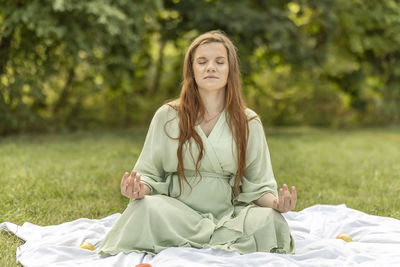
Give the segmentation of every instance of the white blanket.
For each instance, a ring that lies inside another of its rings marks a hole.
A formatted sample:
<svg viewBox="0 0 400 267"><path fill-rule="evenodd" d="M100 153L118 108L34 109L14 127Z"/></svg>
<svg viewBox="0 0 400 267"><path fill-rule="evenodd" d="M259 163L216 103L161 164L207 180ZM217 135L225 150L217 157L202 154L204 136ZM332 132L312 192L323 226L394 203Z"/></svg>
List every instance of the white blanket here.
<svg viewBox="0 0 400 267"><path fill-rule="evenodd" d="M0 224L0 229L6 230L13 233L26 242L18 248L16 253L17 261L24 266L104 266L133 267L140 263L148 263L156 267L171 267L188 266L192 267L209 266L333 266L400 266L400 221L394 218L374 216L348 208L344 205L333 206L329 205L316 205L298 212L290 212L283 215L287 220L296 244L296 255L285 255L259 252L243 255L233 252L208 249L180 248L169 248L154 256L142 253L119 254L111 257L100 257L96 252L78 248L83 241L88 241L98 247L106 233L121 214L115 214L99 220L89 219L79 219L74 221L52 226L38 226L27 222L20 226L6 222ZM352 235L353 243L334 238L341 233Z"/></svg>

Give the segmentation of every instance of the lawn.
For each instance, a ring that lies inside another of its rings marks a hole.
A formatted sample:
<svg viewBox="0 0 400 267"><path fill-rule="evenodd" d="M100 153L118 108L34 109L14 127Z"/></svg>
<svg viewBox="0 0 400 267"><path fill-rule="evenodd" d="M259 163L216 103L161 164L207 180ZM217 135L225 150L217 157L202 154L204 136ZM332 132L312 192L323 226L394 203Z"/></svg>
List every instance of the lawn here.
<svg viewBox="0 0 400 267"><path fill-rule="evenodd" d="M124 171L130 170L139 154L145 137L146 128L126 130L91 132L80 132L68 134L22 135L0 139L0 222L8 221L21 225L26 221L41 225L53 225L83 217L90 218L101 218L114 213L123 211L128 200L121 196L119 190L120 179ZM296 185L298 192L297 211L315 204L345 204L349 207L375 215L392 217L400 219L400 127L347 130L333 130L309 128L267 129L266 133L275 174L278 184ZM23 242L11 234L3 232L0 235L0 266L15 266L15 250Z"/></svg>

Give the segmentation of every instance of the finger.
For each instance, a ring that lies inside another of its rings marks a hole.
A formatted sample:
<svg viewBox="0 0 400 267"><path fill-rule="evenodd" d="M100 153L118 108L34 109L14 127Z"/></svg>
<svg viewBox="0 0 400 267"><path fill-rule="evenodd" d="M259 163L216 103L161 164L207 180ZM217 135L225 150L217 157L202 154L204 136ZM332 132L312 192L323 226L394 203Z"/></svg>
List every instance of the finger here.
<svg viewBox="0 0 400 267"><path fill-rule="evenodd" d="M137 190L142 191L143 191L144 187L143 188L142 177L141 179L140 174L138 174L136 180L136 181L138 184L139 185L140 185L139 189Z"/></svg>
<svg viewBox="0 0 400 267"><path fill-rule="evenodd" d="M129 176L129 173L127 172L125 172L121 180L121 188L124 184L125 186L126 181Z"/></svg>
<svg viewBox="0 0 400 267"><path fill-rule="evenodd" d="M127 192L127 191L129 183L130 177L128 172L128 175L125 175L124 179L124 183L122 187L123 190L126 196Z"/></svg>
<svg viewBox="0 0 400 267"><path fill-rule="evenodd" d="M126 189L127 179L129 177L129 173L127 172L125 172L122 179L121 178L121 183L120 188L121 186L121 192L122 194L126 193Z"/></svg>
<svg viewBox="0 0 400 267"><path fill-rule="evenodd" d="M134 170L132 170L130 175L133 179L136 175L136 171Z"/></svg>
<svg viewBox="0 0 400 267"><path fill-rule="evenodd" d="M297 191L295 186L292 186L292 198L296 200L297 200Z"/></svg>
<svg viewBox="0 0 400 267"><path fill-rule="evenodd" d="M284 203L284 195L282 187L279 191L279 202L278 200L280 211L281 211L283 207Z"/></svg>
<svg viewBox="0 0 400 267"><path fill-rule="evenodd" d="M136 173L135 169L134 171L133 169L130 174L129 184L128 182L127 186L127 190L130 195L131 199L133 197L134 187L134 180Z"/></svg>
<svg viewBox="0 0 400 267"><path fill-rule="evenodd" d="M285 200L284 207L284 211L286 212L290 209L291 201L291 195L289 191L287 189L284 193L284 202Z"/></svg>
<svg viewBox="0 0 400 267"><path fill-rule="evenodd" d="M282 189L283 187L284 194L287 190L288 192L288 188L287 184L283 184Z"/></svg>
<svg viewBox="0 0 400 267"><path fill-rule="evenodd" d="M128 179L127 177L126 187L126 191L129 192L130 192L130 190L132 186L133 180L131 175L129 175Z"/></svg>
<svg viewBox="0 0 400 267"><path fill-rule="evenodd" d="M137 189L138 192L141 193L144 191L143 183L141 181L141 177L138 173L137 176L136 180L138 188Z"/></svg>
<svg viewBox="0 0 400 267"><path fill-rule="evenodd" d="M133 182L133 177L130 177L129 185L128 185L127 189L127 193L129 196L129 198L133 198L135 197L134 195L133 186L134 180Z"/></svg>
<svg viewBox="0 0 400 267"><path fill-rule="evenodd" d="M136 172L133 180L134 181L133 184L133 192L138 193L139 191L139 184L137 179L138 177L137 173Z"/></svg>
<svg viewBox="0 0 400 267"><path fill-rule="evenodd" d="M126 196L129 198L132 198L133 196L132 190L131 187L128 187L126 192Z"/></svg>
<svg viewBox="0 0 400 267"><path fill-rule="evenodd" d="M287 212L289 207L290 207L290 191L289 193L287 184L283 184L282 188L283 190L283 200L281 204L281 208L282 212Z"/></svg>
<svg viewBox="0 0 400 267"><path fill-rule="evenodd" d="M138 197L136 198L141 199L144 197L144 192L143 187L144 187L142 183L140 183L139 186L139 190Z"/></svg>
<svg viewBox="0 0 400 267"><path fill-rule="evenodd" d="M293 210L295 208L297 200L297 191L294 185L292 188L292 195L291 206L291 210Z"/></svg>

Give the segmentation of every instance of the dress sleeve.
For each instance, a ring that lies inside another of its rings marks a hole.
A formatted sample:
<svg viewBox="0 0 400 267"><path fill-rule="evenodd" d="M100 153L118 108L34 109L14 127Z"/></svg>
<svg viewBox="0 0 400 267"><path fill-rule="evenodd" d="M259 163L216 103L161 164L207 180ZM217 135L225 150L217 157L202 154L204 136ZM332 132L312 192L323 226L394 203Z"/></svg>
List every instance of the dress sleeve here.
<svg viewBox="0 0 400 267"><path fill-rule="evenodd" d="M151 190L151 194L168 194L169 181L166 177L163 165L163 144L166 136L163 129L165 121L165 112L163 107L157 111L152 120L148 130L142 150L134 168L141 176L141 181L145 184L149 186Z"/></svg>
<svg viewBox="0 0 400 267"><path fill-rule="evenodd" d="M241 191L238 197L238 201L249 203L257 199L267 193L272 193L277 197L277 184L273 172L269 151L262 124L258 117L249 122L249 137L246 158L246 167L242 181L241 187Z"/></svg>

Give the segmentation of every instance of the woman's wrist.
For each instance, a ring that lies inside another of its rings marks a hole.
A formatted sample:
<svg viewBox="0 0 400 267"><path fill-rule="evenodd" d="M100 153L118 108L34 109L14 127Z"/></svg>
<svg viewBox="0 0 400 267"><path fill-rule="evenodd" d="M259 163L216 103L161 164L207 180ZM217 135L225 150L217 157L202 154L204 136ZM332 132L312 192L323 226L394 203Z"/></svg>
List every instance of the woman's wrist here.
<svg viewBox="0 0 400 267"><path fill-rule="evenodd" d="M274 207L273 202L278 198L275 195L269 192L263 195L258 199L254 201L255 204L261 207L265 207L272 208Z"/></svg>
<svg viewBox="0 0 400 267"><path fill-rule="evenodd" d="M143 184L144 195L151 195L151 191L152 191L150 186L144 183Z"/></svg>

